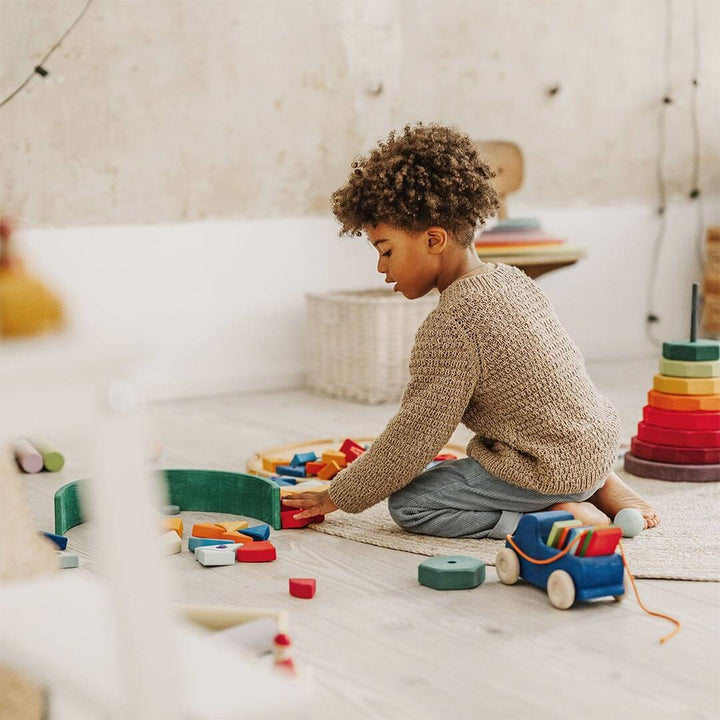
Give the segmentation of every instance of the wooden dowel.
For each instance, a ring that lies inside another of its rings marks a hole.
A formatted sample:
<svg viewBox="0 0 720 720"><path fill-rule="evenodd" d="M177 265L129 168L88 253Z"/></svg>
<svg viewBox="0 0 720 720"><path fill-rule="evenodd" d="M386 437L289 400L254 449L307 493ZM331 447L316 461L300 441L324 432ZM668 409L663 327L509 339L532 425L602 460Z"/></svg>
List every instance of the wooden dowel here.
<svg viewBox="0 0 720 720"><path fill-rule="evenodd" d="M698 284L693 282L692 289L692 298L691 319L690 342L697 342L697 328L698 306Z"/></svg>

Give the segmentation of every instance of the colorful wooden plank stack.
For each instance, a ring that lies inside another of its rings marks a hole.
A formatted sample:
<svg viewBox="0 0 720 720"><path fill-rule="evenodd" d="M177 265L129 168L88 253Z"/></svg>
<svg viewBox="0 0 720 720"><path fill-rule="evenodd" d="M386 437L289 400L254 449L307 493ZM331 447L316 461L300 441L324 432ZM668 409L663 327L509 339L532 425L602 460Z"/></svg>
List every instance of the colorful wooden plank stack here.
<svg viewBox="0 0 720 720"><path fill-rule="evenodd" d="M632 438L631 449L625 456L624 464L626 471L638 476L673 481L699 482L720 481L720 341L697 340L697 285L694 285L690 341L667 342L663 344L663 354L660 360L660 373L655 376L636 436Z"/></svg>
<svg viewBox="0 0 720 720"><path fill-rule="evenodd" d="M584 525L580 520L575 519L571 520L557 521L552 525L546 543L550 547L562 550L571 545L569 554L584 557L607 555L614 553L622 536L622 529L613 525L598 526Z"/></svg>

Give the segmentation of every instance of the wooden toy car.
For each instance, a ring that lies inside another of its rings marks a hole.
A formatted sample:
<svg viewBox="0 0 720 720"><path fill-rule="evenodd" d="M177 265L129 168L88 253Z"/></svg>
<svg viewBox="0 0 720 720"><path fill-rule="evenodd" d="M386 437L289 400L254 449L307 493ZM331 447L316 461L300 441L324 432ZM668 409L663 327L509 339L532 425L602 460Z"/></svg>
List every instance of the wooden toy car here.
<svg viewBox="0 0 720 720"><path fill-rule="evenodd" d="M556 561L545 564L535 564L523 558L506 541L506 546L497 553L495 564L499 579L505 584L515 584L520 577L534 585L547 590L551 604L558 609L567 609L577 601L584 601L610 595L619 601L625 593L624 578L624 567L621 555L617 553L587 557L581 557L568 553ZM573 516L564 510L524 514L512 538L518 549L533 559L542 561L558 555L561 551L546 544L551 528L556 521L572 520Z"/></svg>

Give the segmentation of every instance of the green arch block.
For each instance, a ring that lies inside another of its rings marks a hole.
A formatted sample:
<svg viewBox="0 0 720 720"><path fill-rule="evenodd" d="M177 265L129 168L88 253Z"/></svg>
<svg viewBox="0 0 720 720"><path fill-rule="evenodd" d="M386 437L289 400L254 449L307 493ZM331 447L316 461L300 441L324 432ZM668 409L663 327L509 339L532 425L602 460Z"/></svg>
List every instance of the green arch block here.
<svg viewBox="0 0 720 720"><path fill-rule="evenodd" d="M242 515L258 519L270 525L277 530L281 529L280 514L280 488L270 480L249 474L209 470L165 470L169 503L180 507L181 511L202 511ZM81 501L85 479L66 484L55 493L54 503L55 515L55 534L64 535L67 530L86 521Z"/></svg>

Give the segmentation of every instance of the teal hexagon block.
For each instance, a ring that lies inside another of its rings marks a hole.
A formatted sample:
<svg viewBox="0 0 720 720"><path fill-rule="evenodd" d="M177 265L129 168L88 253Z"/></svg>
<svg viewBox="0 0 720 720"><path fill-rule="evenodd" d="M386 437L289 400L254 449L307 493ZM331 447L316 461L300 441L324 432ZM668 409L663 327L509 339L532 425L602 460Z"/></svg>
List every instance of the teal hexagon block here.
<svg viewBox="0 0 720 720"><path fill-rule="evenodd" d="M485 563L478 559L465 556L437 556L424 561L418 566L418 580L421 585L440 590L470 589L476 587L483 583L485 578Z"/></svg>

